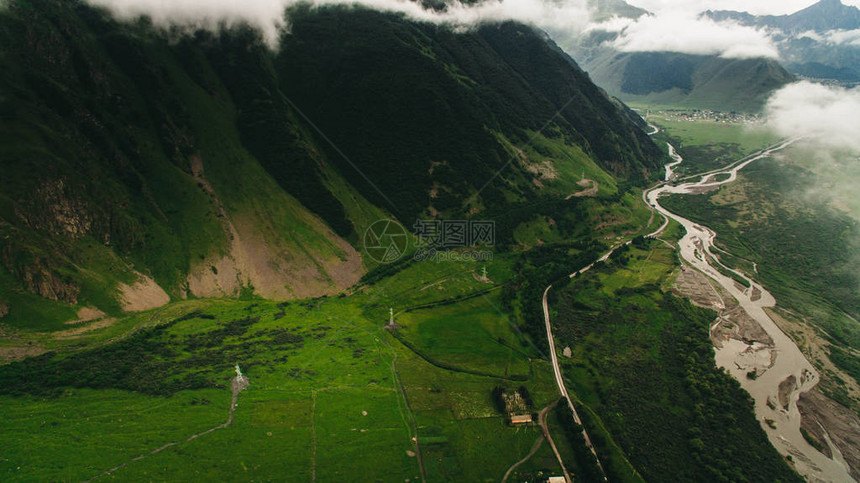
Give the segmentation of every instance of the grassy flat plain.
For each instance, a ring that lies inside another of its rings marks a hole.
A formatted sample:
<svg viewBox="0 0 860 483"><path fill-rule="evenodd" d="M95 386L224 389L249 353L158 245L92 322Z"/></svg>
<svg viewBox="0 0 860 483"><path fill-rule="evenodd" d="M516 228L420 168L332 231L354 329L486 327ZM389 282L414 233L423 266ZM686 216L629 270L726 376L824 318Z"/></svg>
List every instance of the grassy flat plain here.
<svg viewBox="0 0 860 483"><path fill-rule="evenodd" d="M669 141L673 144L685 161L678 169L683 173L710 170L724 165L775 143L780 139L764 127L749 124L721 122L711 119L682 120L679 115L683 113L692 114L692 110L677 107L656 105L634 105L646 120L660 128L661 132L654 136L655 140L663 142Z"/></svg>
<svg viewBox="0 0 860 483"><path fill-rule="evenodd" d="M508 318L499 312L499 289L466 299L495 285L475 281L478 263L415 263L377 284L362 286L351 296L278 303L261 300L180 301L157 311L133 315L73 339L55 339L51 333L27 333L33 341L58 352L1 367L4 448L0 468L3 481L88 480L117 465L128 464L98 479L121 481L231 479L266 481L394 481L415 480L421 477L412 437L418 434L427 479L455 481L498 481L510 465L526 455L541 432L536 426L510 427L492 403L491 390L498 385L529 388L537 411L557 398L550 366L512 329ZM240 395L233 424L187 442L189 437L225 422L230 402L229 381L238 362L251 383ZM522 477L557 473L557 464L546 447L516 473ZM384 329L390 302L397 312L405 345ZM503 259L488 264L488 276L498 283L510 276L510 262ZM137 461L131 460L173 441L179 443ZM457 326L465 328L457 337L450 329Z"/></svg>

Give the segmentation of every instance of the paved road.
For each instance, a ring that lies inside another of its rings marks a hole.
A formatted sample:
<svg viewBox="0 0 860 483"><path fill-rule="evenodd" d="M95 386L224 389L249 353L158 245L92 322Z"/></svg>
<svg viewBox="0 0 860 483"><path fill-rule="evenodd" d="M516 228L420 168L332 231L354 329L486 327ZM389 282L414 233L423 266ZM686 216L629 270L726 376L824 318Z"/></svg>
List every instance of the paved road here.
<svg viewBox="0 0 860 483"><path fill-rule="evenodd" d="M556 347L553 334L548 310L547 295L552 286L550 285L544 290L542 302L547 334L547 338L556 382L560 393L567 402L576 423L582 426L581 420L569 396L568 392L564 383L558 360ZM605 475L605 472L594 447L584 426L583 427L582 433L587 446L594 456L597 464L603 475L604 481L608 481ZM593 266L592 265L571 275L571 278ZM600 259L605 260L614 249Z"/></svg>

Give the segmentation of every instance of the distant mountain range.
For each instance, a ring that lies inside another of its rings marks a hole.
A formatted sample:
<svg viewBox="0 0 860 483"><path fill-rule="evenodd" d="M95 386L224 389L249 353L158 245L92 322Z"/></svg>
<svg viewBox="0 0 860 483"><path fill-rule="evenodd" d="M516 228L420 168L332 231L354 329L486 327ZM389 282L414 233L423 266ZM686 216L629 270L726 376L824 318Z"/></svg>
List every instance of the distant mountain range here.
<svg viewBox="0 0 860 483"><path fill-rule="evenodd" d="M706 11L700 15L721 22L731 22L767 30L779 50L780 60L764 58L728 59L713 55L696 55L674 52L620 52L612 46L619 34L595 29L580 37L568 39L564 45L596 83L613 95L627 102L642 102L722 110L756 111L761 109L771 92L795 80L795 75L852 83L860 80L860 9L844 5L838 0L824 0L791 15L773 16L755 16L745 12L723 11ZM651 13L618 0L595 0L592 5L597 23L615 17L635 19Z"/></svg>
<svg viewBox="0 0 860 483"><path fill-rule="evenodd" d="M763 106L771 92L793 81L794 77L775 60L762 58L748 59L726 59L716 56L694 55L669 52L644 52L624 53L608 52L590 59L585 63L593 80L598 84L625 101L684 106L723 111L757 111Z"/></svg>
<svg viewBox="0 0 860 483"><path fill-rule="evenodd" d="M720 110L756 111L761 109L770 92L794 80L793 76L776 61L764 58L746 59L728 59L713 55L696 55L674 52L620 52L611 44L620 34L597 29L564 43L566 47L596 83L613 95L627 102L642 102ZM592 4L597 22L615 16L634 20L651 13L631 6L622 0L596 0Z"/></svg>
<svg viewBox="0 0 860 483"><path fill-rule="evenodd" d="M789 15L773 16L774 15L755 16L746 12L728 11L707 11L702 14L717 21L732 20L747 26L769 27L780 29L785 32L797 34L809 31L824 32L837 29L846 30L860 29L860 9L842 4L840 0L823 0L806 8Z"/></svg>
<svg viewBox="0 0 860 483"><path fill-rule="evenodd" d="M773 29L772 35L777 44L783 63L791 72L808 77L849 82L860 82L860 9L842 4L840 0L822 0L817 3L790 15L772 16L755 16L745 12L727 11L707 11L702 14L717 21L734 21L743 25Z"/></svg>

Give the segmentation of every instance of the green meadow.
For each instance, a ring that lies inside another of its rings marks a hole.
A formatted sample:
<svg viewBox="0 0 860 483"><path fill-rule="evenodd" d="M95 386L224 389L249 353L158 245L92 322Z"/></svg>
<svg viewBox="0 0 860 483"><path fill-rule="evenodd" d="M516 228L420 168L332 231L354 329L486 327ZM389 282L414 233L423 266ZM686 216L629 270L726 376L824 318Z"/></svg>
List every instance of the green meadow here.
<svg viewBox="0 0 860 483"><path fill-rule="evenodd" d="M122 481L215 479L269 481L400 481L421 479L422 466L427 479L453 481L498 481L509 466L527 454L540 432L537 426L511 427L493 405L491 391L497 386L529 388L537 411L558 398L550 366L524 340L501 310L500 287L511 276L511 261L504 258L487 264L488 284L474 279L483 267L473 263L409 263L380 283L360 285L353 295L278 303L261 300L180 301L158 310L132 315L73 339L54 339L50 333L28 333L29 340L56 351L0 367L0 404L7 409L3 424L4 448L0 471L3 481L77 481L91 479L114 467L119 468L96 479ZM240 395L231 426L188 439L226 421L230 402L229 383L237 362L251 383ZM547 447L519 469L517 475L557 474L557 464ZM394 334L381 328L388 322L388 306L394 306L401 329ZM422 465L415 453L414 436L418 437ZM176 443L154 454L149 452L170 443Z"/></svg>
<svg viewBox="0 0 860 483"><path fill-rule="evenodd" d="M693 113L688 109L670 106L637 104L636 106L649 123L657 126L662 130L652 138L664 147L666 142L671 142L685 162L675 170L682 173L693 173L717 168L776 143L780 138L763 126L738 122L721 122L711 119L679 120L680 113Z"/></svg>

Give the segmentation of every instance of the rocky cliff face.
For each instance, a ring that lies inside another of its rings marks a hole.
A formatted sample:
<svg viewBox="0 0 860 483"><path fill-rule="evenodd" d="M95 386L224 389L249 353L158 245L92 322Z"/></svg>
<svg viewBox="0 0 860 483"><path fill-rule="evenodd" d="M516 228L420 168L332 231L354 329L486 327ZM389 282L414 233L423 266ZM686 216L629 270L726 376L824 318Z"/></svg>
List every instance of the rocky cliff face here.
<svg viewBox="0 0 860 483"><path fill-rule="evenodd" d="M93 209L77 195L83 190L84 186L73 187L63 178L45 179L27 196L15 203L15 213L27 228L46 233L53 237L71 240L76 240L90 233L93 226Z"/></svg>

